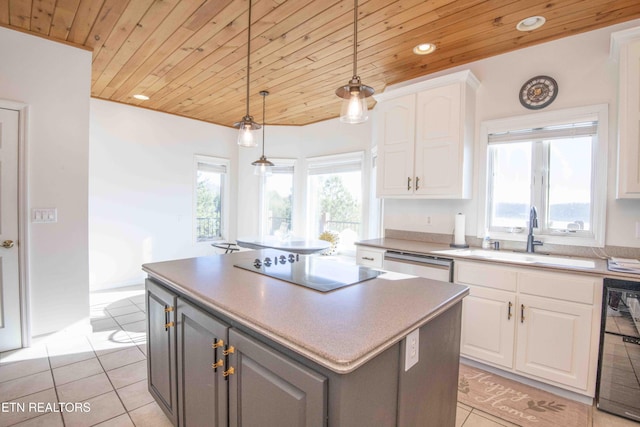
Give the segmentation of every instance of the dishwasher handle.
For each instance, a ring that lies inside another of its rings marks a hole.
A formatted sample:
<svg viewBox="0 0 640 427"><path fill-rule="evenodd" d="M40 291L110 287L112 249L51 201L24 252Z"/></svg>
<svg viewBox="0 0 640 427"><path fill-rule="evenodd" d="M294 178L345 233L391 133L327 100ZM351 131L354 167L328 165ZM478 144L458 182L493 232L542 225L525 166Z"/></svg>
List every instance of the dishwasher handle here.
<svg viewBox="0 0 640 427"><path fill-rule="evenodd" d="M453 259L442 258L426 255L422 255L405 253L401 252L387 251L384 257L385 260L401 261L407 261L417 263L443 267L450 268L453 262Z"/></svg>

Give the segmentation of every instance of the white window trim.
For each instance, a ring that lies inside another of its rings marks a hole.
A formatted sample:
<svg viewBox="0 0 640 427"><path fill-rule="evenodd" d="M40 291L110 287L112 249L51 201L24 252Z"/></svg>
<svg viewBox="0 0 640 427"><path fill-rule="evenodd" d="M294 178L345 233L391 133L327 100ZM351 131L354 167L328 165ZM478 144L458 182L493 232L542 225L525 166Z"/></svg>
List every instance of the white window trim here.
<svg viewBox="0 0 640 427"><path fill-rule="evenodd" d="M488 182L488 140L490 134L512 130L557 125L575 121L580 121L586 116L597 116L598 126L596 143L593 148L594 167L592 172L594 176L592 192L593 224L594 237L588 237L557 235L536 235L536 239L551 244L581 246L604 247L605 241L607 181L607 161L609 132L608 127L608 104L598 104L596 105L529 114L515 117L483 121L480 126L478 162L479 168L479 210L477 226L477 237L482 238L486 227ZM515 234L503 232L491 232L491 238L496 240L519 241L526 242L527 236L526 228L522 233Z"/></svg>
<svg viewBox="0 0 640 427"><path fill-rule="evenodd" d="M230 192L231 170L231 162L229 159L197 154L194 157L193 166L193 181L192 212L191 216L192 226L192 241L195 246L210 246L212 242L219 241L228 241L229 233ZM222 210L222 220L221 239L203 242L197 242L197 226L196 222L197 200L197 181L198 163L209 163L217 165L224 165L226 169L226 176L224 180Z"/></svg>
<svg viewBox="0 0 640 427"><path fill-rule="evenodd" d="M296 159L286 158L269 158L269 160L277 166L285 166L293 168L292 187L292 210L291 217L290 232L293 233L294 225L298 223L296 204L296 186L298 170L296 166ZM264 201L264 191L266 176L262 176L260 179L259 198L260 217L258 226L260 235L265 235L264 222L264 212L265 208Z"/></svg>

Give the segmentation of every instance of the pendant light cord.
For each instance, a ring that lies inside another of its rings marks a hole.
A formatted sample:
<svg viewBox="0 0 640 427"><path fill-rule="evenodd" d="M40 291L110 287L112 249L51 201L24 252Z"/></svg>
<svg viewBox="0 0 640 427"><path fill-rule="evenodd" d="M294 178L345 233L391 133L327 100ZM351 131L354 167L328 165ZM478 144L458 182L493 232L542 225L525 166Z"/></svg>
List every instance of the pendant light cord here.
<svg viewBox="0 0 640 427"><path fill-rule="evenodd" d="M265 126L266 122L265 117L265 104L267 93L263 92L261 92L261 93L263 97L263 117L262 132L263 140L262 153L262 157L264 157L266 140L265 139Z"/></svg>
<svg viewBox="0 0 640 427"><path fill-rule="evenodd" d="M353 73L353 77L357 77L357 29L357 18L358 0L354 0L354 46Z"/></svg>
<svg viewBox="0 0 640 427"><path fill-rule="evenodd" d="M246 116L249 116L249 107L250 85L250 56L251 48L250 50L251 36L251 21L252 13L251 15L252 7L252 0L249 0L248 21L248 36L247 51L248 49L247 58L247 74L246 97Z"/></svg>

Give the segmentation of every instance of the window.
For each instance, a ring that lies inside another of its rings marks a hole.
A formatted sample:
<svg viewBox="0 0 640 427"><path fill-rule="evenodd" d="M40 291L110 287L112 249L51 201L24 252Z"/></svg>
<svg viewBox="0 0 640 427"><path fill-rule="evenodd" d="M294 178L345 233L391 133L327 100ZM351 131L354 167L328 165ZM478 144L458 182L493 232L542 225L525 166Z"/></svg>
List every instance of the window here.
<svg viewBox="0 0 640 427"><path fill-rule="evenodd" d="M482 127L482 135L487 145L486 213L482 229L507 240L511 239L509 234L527 233L530 207L535 206L538 213L538 227L534 234L547 236L544 240L552 243L581 245L594 244L604 245L604 209L606 190L606 155L607 109L605 105L529 115L517 118L485 122Z"/></svg>
<svg viewBox="0 0 640 427"><path fill-rule="evenodd" d="M272 169L272 174L264 176L262 183L262 220L261 229L263 235L274 235L283 237L287 233L292 231L293 192L294 174L294 160L270 159L275 165Z"/></svg>
<svg viewBox="0 0 640 427"><path fill-rule="evenodd" d="M308 159L308 199L307 214L309 237L316 238L325 231L330 231L338 234L340 238L338 248L342 251L350 251L355 249L355 241L359 240L363 234L363 220L362 197L363 191L362 176L363 152L318 158Z"/></svg>
<svg viewBox="0 0 640 427"><path fill-rule="evenodd" d="M209 242L217 240L223 240L226 233L226 197L228 193L227 180L229 160L203 156L196 156L195 214L195 242Z"/></svg>

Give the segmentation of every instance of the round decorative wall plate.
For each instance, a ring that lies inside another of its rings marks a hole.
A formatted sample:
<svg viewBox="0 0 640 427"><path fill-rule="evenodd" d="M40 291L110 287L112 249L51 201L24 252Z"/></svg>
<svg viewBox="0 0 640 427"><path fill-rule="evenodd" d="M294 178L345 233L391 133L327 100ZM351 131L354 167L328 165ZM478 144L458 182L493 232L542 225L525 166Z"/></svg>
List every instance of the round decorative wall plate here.
<svg viewBox="0 0 640 427"><path fill-rule="evenodd" d="M541 75L532 78L525 83L520 90L519 97L521 104L528 109L541 109L551 104L555 99L558 93L558 86L556 81L552 77Z"/></svg>

